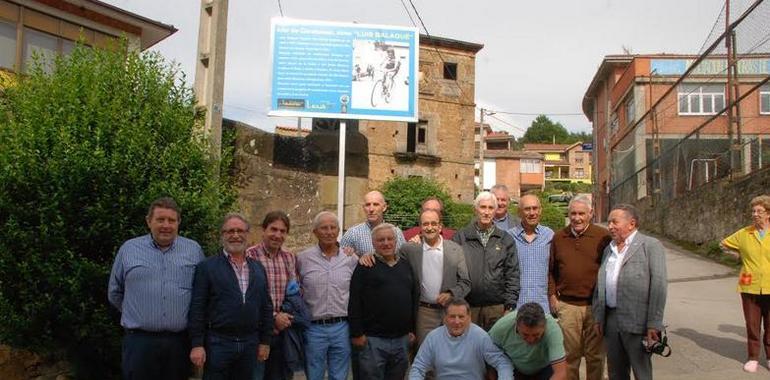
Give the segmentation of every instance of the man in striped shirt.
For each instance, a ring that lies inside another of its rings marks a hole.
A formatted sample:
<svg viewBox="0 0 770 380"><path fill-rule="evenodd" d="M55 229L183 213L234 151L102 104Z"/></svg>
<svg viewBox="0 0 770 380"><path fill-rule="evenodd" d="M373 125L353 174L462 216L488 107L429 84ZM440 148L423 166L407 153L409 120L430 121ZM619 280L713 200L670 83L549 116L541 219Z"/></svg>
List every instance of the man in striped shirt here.
<svg viewBox="0 0 770 380"><path fill-rule="evenodd" d="M288 215L282 211L272 211L267 214L262 222L263 236L262 242L250 248L246 252L247 257L254 259L261 263L266 271L269 293L273 303L274 325L274 333L276 337L271 341L270 354L264 368L264 378L274 380L288 379L292 377L292 372L288 367L284 356L282 340L286 335L281 333L291 326L294 316L281 310L281 306L285 298L287 285L290 280L296 280L296 260L293 254L281 248L290 229L290 223ZM256 372L262 372L259 367Z"/></svg>
<svg viewBox="0 0 770 380"><path fill-rule="evenodd" d="M333 212L322 211L313 219L313 232L319 243L297 254L297 268L303 290L303 295L312 315L312 324L306 331L306 375L309 380L323 380L328 369L328 380L347 380L351 354L351 348L349 338L349 327L347 321L350 281L358 261L358 256L346 254L340 247L337 240L339 232L339 220Z"/></svg>
<svg viewBox="0 0 770 380"><path fill-rule="evenodd" d="M124 379L188 379L190 367L188 357L190 346L187 333L187 319L191 296L193 277L196 265L205 258L198 242L177 235L182 212L172 198L159 198L150 205L146 221L151 233L127 241L120 247L114 262L109 280L108 297L111 304L121 312L121 326L127 331L123 341L122 370Z"/></svg>

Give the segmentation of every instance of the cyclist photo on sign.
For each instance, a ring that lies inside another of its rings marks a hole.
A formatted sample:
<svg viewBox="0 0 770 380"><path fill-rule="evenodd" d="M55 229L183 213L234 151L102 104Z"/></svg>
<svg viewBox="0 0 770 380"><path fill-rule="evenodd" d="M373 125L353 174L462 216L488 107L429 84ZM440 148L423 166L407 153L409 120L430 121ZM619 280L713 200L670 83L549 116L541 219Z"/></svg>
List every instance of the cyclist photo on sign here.
<svg viewBox="0 0 770 380"><path fill-rule="evenodd" d="M386 52L385 58L382 63L383 77L383 83L388 85L388 87L392 88L394 78L397 74L400 68L401 63L396 57L394 49L389 47Z"/></svg>
<svg viewBox="0 0 770 380"><path fill-rule="evenodd" d="M352 77L351 105L354 109L403 110L409 110L409 76L408 72L410 53L408 44L378 41L362 41L354 41L353 61L351 65Z"/></svg>

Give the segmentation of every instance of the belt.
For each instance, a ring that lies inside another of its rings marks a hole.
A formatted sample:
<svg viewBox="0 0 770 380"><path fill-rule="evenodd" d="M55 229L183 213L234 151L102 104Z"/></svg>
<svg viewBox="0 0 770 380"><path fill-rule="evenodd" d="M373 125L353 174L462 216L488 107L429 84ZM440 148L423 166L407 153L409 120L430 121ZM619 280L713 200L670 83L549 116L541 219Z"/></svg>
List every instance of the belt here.
<svg viewBox="0 0 770 380"><path fill-rule="evenodd" d="M161 337L166 337L185 336L188 334L187 330L177 331L179 332L171 331L151 331L139 329L125 329L125 333L128 335L141 335Z"/></svg>
<svg viewBox="0 0 770 380"><path fill-rule="evenodd" d="M434 304L421 301L419 303L420 306L432 309L441 309L445 308L441 305L439 304Z"/></svg>
<svg viewBox="0 0 770 380"><path fill-rule="evenodd" d="M592 303L593 298L592 296L586 297L572 296L564 295L560 295L557 297L560 301L569 302L586 302L590 304Z"/></svg>
<svg viewBox="0 0 770 380"><path fill-rule="evenodd" d="M333 317L329 318L316 320L314 320L310 323L314 324L327 325L335 324L340 322L347 321L347 317Z"/></svg>

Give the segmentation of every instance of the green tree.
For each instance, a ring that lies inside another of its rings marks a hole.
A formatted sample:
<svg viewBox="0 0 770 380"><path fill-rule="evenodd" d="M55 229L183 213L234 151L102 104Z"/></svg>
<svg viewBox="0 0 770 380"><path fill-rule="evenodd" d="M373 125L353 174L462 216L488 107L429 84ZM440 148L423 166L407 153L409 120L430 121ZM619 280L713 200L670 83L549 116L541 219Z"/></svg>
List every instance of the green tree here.
<svg viewBox="0 0 770 380"><path fill-rule="evenodd" d="M593 141L593 138L591 133L585 132L571 132L570 134L570 138L571 142L578 142L589 143Z"/></svg>
<svg viewBox="0 0 770 380"><path fill-rule="evenodd" d="M539 115L531 124L520 141L523 143L552 143L555 141L556 144L571 144L577 142L588 142L592 141L592 137L590 133L582 132L568 132L566 128L559 122L554 122L545 115Z"/></svg>
<svg viewBox="0 0 770 380"><path fill-rule="evenodd" d="M555 143L560 144L567 143L570 137L569 132L559 122L554 122L544 115L540 115L532 122L522 138L522 142L527 143L552 143L555 139Z"/></svg>
<svg viewBox="0 0 770 380"><path fill-rule="evenodd" d="M182 209L181 234L197 240L205 247L215 246L217 221L234 202L234 193L226 181L215 175L218 162L210 158L208 142L201 133L202 114L196 111L194 94L178 75L178 67L167 64L159 54L128 52L125 42L106 51L78 46L68 58L56 58L50 71L39 62L0 93L0 250L0 342L44 352L63 351L75 367L77 378L115 379L119 371L121 331L117 312L107 303L106 288L110 269L117 247L128 238L147 233L144 218L148 204L158 196L174 196Z"/></svg>

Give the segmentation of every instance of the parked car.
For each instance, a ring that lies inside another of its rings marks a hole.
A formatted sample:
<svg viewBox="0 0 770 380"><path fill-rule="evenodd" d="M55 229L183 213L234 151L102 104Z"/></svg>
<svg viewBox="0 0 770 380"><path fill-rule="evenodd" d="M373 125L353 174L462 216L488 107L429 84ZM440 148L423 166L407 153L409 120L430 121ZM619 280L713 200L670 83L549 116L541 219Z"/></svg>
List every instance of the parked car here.
<svg viewBox="0 0 770 380"><path fill-rule="evenodd" d="M571 192L564 192L566 193L557 194L553 194L548 196L548 201L552 203L567 203L572 199L573 195Z"/></svg>

